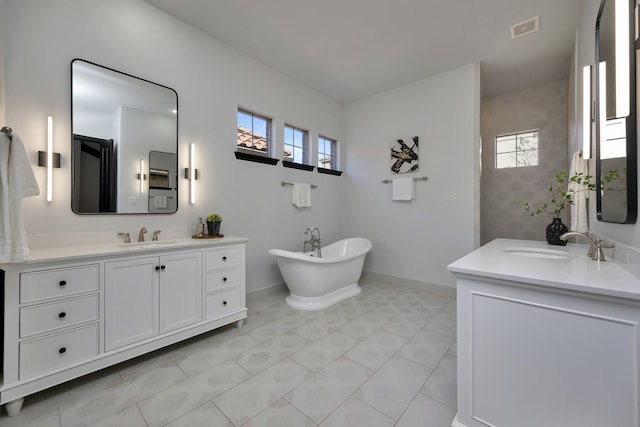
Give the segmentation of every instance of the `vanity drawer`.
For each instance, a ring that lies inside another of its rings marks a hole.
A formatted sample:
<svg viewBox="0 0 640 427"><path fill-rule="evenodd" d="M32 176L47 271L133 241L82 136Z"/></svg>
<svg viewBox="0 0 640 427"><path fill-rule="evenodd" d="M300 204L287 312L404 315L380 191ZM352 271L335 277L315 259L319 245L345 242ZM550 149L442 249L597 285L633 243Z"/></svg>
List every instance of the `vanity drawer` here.
<svg viewBox="0 0 640 427"><path fill-rule="evenodd" d="M19 374L20 380L39 373L64 366L94 356L98 355L98 325L95 324L72 331L53 335L40 339L20 343L20 351Z"/></svg>
<svg viewBox="0 0 640 427"><path fill-rule="evenodd" d="M241 298L240 287L235 287L233 288L213 293L205 296L205 304L206 320L210 320L216 318L221 317L229 313L239 310L241 307Z"/></svg>
<svg viewBox="0 0 640 427"><path fill-rule="evenodd" d="M20 274L20 302L23 303L80 293L99 289L99 264L94 264L76 267L56 269L25 273Z"/></svg>
<svg viewBox="0 0 640 427"><path fill-rule="evenodd" d="M226 247L207 250L205 253L205 270L229 266L239 265L241 260L241 248L237 246L233 246L231 247Z"/></svg>
<svg viewBox="0 0 640 427"><path fill-rule="evenodd" d="M20 337L25 337L36 334L95 320L99 319L99 302L98 295L85 296L87 297L76 298L50 303L20 308Z"/></svg>
<svg viewBox="0 0 640 427"><path fill-rule="evenodd" d="M241 281L241 271L239 267L237 268L210 271L205 273L205 291L210 292L229 287L240 285Z"/></svg>

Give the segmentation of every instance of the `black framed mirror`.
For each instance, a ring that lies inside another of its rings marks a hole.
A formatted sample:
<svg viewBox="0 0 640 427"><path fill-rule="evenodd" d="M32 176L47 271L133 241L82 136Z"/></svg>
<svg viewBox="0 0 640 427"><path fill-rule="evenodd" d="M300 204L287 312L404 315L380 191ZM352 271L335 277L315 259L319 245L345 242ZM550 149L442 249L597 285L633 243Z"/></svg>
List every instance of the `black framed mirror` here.
<svg viewBox="0 0 640 427"><path fill-rule="evenodd" d="M637 154L636 107L636 56L634 28L635 12L635 0L602 0L596 24L596 63L595 67L596 131L596 183L597 217L599 221L617 223L635 223L637 215Z"/></svg>
<svg viewBox="0 0 640 427"><path fill-rule="evenodd" d="M178 139L178 94L171 88L81 59L74 59L71 63L72 133L71 168L72 172L71 197L72 211L78 214L112 214L175 213L178 206Z"/></svg>

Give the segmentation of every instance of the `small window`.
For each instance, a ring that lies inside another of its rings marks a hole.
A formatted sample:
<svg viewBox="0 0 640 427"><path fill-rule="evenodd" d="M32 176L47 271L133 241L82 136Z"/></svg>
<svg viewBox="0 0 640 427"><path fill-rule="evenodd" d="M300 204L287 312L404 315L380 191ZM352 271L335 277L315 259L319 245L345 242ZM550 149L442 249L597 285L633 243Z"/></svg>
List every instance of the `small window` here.
<svg viewBox="0 0 640 427"><path fill-rule="evenodd" d="M319 136L318 141L318 162L317 167L322 168L335 170L337 167L336 163L337 143L335 140L321 136Z"/></svg>
<svg viewBox="0 0 640 427"><path fill-rule="evenodd" d="M244 110L238 109L237 138L237 148L243 151L247 151L253 154L268 156L271 150L271 129L272 123L270 118L258 115Z"/></svg>
<svg viewBox="0 0 640 427"><path fill-rule="evenodd" d="M304 130L291 126L285 124L284 133L284 160L301 164L307 164L308 148L308 132Z"/></svg>
<svg viewBox="0 0 640 427"><path fill-rule="evenodd" d="M533 131L521 132L512 134L496 136L496 169L517 167L534 166L538 165L538 141L539 133L537 129Z"/></svg>

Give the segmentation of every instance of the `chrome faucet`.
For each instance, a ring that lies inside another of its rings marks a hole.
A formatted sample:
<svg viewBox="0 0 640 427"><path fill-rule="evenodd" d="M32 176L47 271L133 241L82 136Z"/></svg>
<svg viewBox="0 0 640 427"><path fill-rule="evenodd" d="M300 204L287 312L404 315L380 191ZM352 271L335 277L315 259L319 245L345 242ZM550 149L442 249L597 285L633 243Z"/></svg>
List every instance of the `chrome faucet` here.
<svg viewBox="0 0 640 427"><path fill-rule="evenodd" d="M130 234L127 232L117 232L118 236L124 237L124 243L131 243Z"/></svg>
<svg viewBox="0 0 640 427"><path fill-rule="evenodd" d="M305 235L310 235L310 239L303 242L303 252L307 251L306 250L306 245L309 244L312 251L317 249L317 253L319 258L321 258L321 242L319 229L315 227L310 227L305 230Z"/></svg>
<svg viewBox="0 0 640 427"><path fill-rule="evenodd" d="M615 245L604 245L602 240L598 239L594 240L586 234L578 232L570 231L559 236L561 240L566 240L571 237L581 237L587 240L590 244L589 255L593 260L598 261L606 261L605 254L604 256L603 248L613 248Z"/></svg>
<svg viewBox="0 0 640 427"><path fill-rule="evenodd" d="M144 242L144 234L147 233L147 229L144 227L143 226L140 230L138 237L138 242Z"/></svg>
<svg viewBox="0 0 640 427"><path fill-rule="evenodd" d="M158 236L161 231L162 230L157 230L153 232L153 234L152 241L159 241Z"/></svg>

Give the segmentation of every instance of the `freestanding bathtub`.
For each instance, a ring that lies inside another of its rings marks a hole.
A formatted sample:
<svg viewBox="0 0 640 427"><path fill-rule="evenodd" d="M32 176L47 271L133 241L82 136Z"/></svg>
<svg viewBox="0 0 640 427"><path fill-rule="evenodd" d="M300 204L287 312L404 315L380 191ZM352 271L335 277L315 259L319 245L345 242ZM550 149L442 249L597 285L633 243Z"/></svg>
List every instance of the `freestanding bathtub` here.
<svg viewBox="0 0 640 427"><path fill-rule="evenodd" d="M322 257L317 257L316 252L293 252L277 249L270 249L269 254L275 255L280 270L290 293L286 298L287 304L296 309L312 311L326 308L340 301L360 293L361 289L358 285L358 281L361 275L366 253L371 250L373 244L366 238L348 238L336 242L321 248Z"/></svg>

